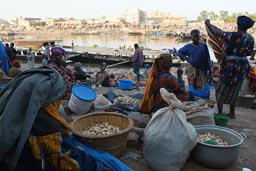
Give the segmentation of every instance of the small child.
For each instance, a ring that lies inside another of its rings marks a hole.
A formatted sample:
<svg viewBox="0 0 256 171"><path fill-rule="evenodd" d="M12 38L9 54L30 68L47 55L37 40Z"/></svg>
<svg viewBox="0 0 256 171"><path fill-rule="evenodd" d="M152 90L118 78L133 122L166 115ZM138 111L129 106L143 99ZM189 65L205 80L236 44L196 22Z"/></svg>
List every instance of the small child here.
<svg viewBox="0 0 256 171"><path fill-rule="evenodd" d="M144 67L145 65L144 75L145 73L146 78L148 78L150 71L150 64L145 64Z"/></svg>
<svg viewBox="0 0 256 171"><path fill-rule="evenodd" d="M117 81L114 74L111 74L109 79L109 83L110 87L115 87L117 83Z"/></svg>
<svg viewBox="0 0 256 171"><path fill-rule="evenodd" d="M177 76L178 78L177 79L181 88L182 88L185 93L185 83L182 77L183 73L183 70L179 67L177 70Z"/></svg>

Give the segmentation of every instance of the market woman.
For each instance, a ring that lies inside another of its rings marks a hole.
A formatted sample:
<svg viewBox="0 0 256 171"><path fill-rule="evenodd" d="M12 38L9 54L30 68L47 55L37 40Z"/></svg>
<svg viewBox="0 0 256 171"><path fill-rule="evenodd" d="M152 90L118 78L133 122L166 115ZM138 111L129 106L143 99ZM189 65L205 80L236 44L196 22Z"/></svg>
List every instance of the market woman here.
<svg viewBox="0 0 256 171"><path fill-rule="evenodd" d="M61 103L61 99L62 95L65 91L65 82L60 74L55 69L45 66L43 67L27 70L16 76L13 81L8 84L0 93L0 154L0 171L7 171L11 170L20 171L69 171L130 171L132 170L116 158L108 153L103 151L93 149L79 142L71 133L70 125L59 115L58 110Z"/></svg>
<svg viewBox="0 0 256 171"><path fill-rule="evenodd" d="M216 87L216 98L218 109L219 114L223 113L223 104L230 104L230 111L228 116L232 119L235 119L235 107L236 101L238 94L243 82L243 79L249 76L252 86L256 86L256 79L254 71L251 72L247 57L250 56L254 56L253 48L254 46L254 38L246 31L254 25L254 21L250 18L246 16L239 16L237 19L237 26L238 30L235 32L226 32L218 28L210 23L210 19L205 21L206 27L207 32L210 38L210 43L211 43L216 57L220 66L220 79Z"/></svg>
<svg viewBox="0 0 256 171"><path fill-rule="evenodd" d="M141 105L140 110L145 113L149 113L154 112L163 107L169 106L168 105L162 98L160 92L160 88L164 88L168 91L175 94L179 100L184 101L189 101L194 100L194 96L190 93L185 91L185 89L184 85L181 85L175 76L170 73L170 69L172 66L172 57L170 53L163 53L165 54L160 54L158 58L156 58L151 68L150 74L149 74L144 94Z"/></svg>

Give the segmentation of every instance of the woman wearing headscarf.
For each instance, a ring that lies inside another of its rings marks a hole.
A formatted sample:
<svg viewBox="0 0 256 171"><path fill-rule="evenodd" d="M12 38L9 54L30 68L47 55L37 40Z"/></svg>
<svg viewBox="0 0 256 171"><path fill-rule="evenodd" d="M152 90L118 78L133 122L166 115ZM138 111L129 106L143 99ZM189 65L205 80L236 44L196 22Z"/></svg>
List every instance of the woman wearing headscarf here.
<svg viewBox="0 0 256 171"><path fill-rule="evenodd" d="M158 58L156 58L151 68L151 70L147 80L146 86L144 94L140 108L141 112L147 113L154 112L163 107L165 107L169 105L163 100L161 96L160 91L161 88L165 88L166 90L175 94L179 100L184 101L194 100L194 98L190 93L185 91L185 87L179 84L179 82L175 76L170 73L170 69L172 66L172 58L171 54L167 53L163 53L165 54L160 54Z"/></svg>
<svg viewBox="0 0 256 171"><path fill-rule="evenodd" d="M248 75L255 92L256 77L254 71L250 68L247 57L252 55L254 56L253 48L254 46L254 38L246 31L254 25L254 21L250 18L246 16L239 16L237 19L237 26L238 30L235 32L226 32L218 28L210 23L210 19L205 21L206 29L210 39L209 40L212 45L214 52L220 66L220 79L216 87L216 98L218 109L219 114L223 113L223 104L229 104L230 108L229 117L235 120L235 108L236 100L244 78L248 78Z"/></svg>
<svg viewBox="0 0 256 171"><path fill-rule="evenodd" d="M13 78L17 75L21 73L23 71L19 68L21 67L19 60L13 60L12 63L13 65L10 69L8 75L9 77Z"/></svg>
<svg viewBox="0 0 256 171"><path fill-rule="evenodd" d="M72 92L72 87L77 84L81 82L77 81L76 81L74 72L66 66L66 65L65 61L64 61L59 53L55 53L52 57L51 55L51 60L48 61L47 65L54 68L55 69L61 74L66 83L66 90L62 97L62 99L67 100L69 100L71 96Z"/></svg>
<svg viewBox="0 0 256 171"><path fill-rule="evenodd" d="M85 71L83 69L81 62L78 62L74 63L75 78L77 80L86 80L87 79L87 75Z"/></svg>
<svg viewBox="0 0 256 171"><path fill-rule="evenodd" d="M64 171L101 171L105 170L114 171L132 171L126 165L108 153L90 148L80 142L72 135L70 126L65 119L60 116L58 111L61 103L61 99L62 95L65 91L65 82L60 74L54 69L50 67L44 66L35 69L27 70L21 73L0 92L0 161L0 171L7 171L11 170L20 171L51 171L55 170Z"/></svg>

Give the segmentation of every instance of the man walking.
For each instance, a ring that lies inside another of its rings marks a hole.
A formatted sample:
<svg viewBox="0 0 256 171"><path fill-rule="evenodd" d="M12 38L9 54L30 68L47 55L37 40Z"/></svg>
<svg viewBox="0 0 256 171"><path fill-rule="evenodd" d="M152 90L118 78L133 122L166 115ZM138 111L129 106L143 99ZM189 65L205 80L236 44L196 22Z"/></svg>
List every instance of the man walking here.
<svg viewBox="0 0 256 171"><path fill-rule="evenodd" d="M143 54L143 52L139 47L137 43L135 45L134 43L135 54L134 52L133 61L133 71L137 76L137 82L140 83L140 78L142 75L140 73L141 65L142 67L144 59Z"/></svg>

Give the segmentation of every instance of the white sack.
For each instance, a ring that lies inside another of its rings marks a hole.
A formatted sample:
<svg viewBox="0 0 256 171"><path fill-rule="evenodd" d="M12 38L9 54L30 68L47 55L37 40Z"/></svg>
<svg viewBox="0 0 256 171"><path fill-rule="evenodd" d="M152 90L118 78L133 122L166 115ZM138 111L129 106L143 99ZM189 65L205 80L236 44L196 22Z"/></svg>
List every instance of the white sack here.
<svg viewBox="0 0 256 171"><path fill-rule="evenodd" d="M146 161L151 168L156 171L179 171L185 163L188 158L191 151L197 143L197 135L195 130L193 126L187 122L185 114L180 108L182 107L182 104L173 93L169 93L169 92L162 88L160 91L162 98L171 106L160 109L153 116L145 129L144 136L144 146L143 151L144 157Z"/></svg>

